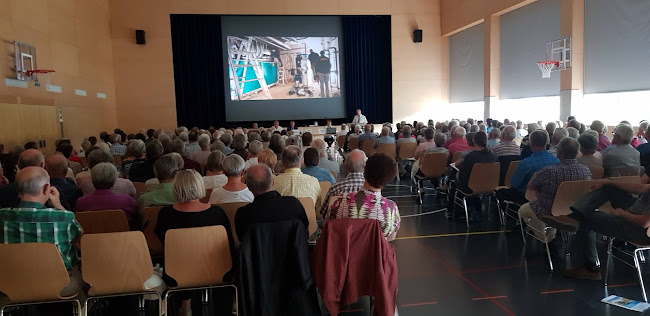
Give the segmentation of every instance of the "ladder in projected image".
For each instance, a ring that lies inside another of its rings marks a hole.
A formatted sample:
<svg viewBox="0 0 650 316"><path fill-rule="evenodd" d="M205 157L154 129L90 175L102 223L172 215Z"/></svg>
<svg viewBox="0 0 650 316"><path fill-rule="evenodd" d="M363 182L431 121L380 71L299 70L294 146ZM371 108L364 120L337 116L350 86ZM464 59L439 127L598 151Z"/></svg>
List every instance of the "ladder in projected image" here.
<svg viewBox="0 0 650 316"><path fill-rule="evenodd" d="M237 95L239 100L243 100L245 96L253 94L261 90L266 98L267 99L272 99L268 86L264 78L264 73L255 53L252 48L253 42L250 40L245 40L240 43L239 49L230 46L229 51L230 57L229 62L232 73ZM259 82L260 88L244 93L244 87L247 82ZM255 75L255 79L246 79L249 67L253 70ZM242 76L241 77L237 75L237 69L243 68Z"/></svg>

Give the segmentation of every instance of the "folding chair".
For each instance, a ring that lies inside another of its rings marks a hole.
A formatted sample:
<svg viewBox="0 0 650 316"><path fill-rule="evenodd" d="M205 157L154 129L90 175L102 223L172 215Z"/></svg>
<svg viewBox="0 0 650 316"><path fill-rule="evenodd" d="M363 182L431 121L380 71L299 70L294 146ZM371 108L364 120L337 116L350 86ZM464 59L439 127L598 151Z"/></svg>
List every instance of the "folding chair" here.
<svg viewBox="0 0 650 316"><path fill-rule="evenodd" d="M146 207L143 211L143 224L142 231L145 237L151 257L157 257L162 256L164 251L163 246L157 235L155 234L154 230L156 226L159 212L162 207Z"/></svg>
<svg viewBox="0 0 650 316"><path fill-rule="evenodd" d="M365 140L361 142L361 149L368 157L375 153L374 144L374 140Z"/></svg>
<svg viewBox="0 0 650 316"><path fill-rule="evenodd" d="M215 288L232 287L235 291L235 303L238 303L237 288L232 284L224 282L223 278L232 268L232 256L227 233L223 225L180 229L168 230L165 237L165 264L166 274L177 282L177 286L168 289L165 295L166 304L169 305L169 296L175 292L191 290L204 290L202 297L203 304L208 302L208 290Z"/></svg>
<svg viewBox="0 0 650 316"><path fill-rule="evenodd" d="M497 161L493 163L478 163L473 165L468 184L469 189L471 189L472 193L465 192L459 189L456 190L454 196L454 202L455 204L463 207L465 212L467 228L469 229L469 215L466 198L471 197L477 197L481 198L485 196L490 197L488 201L488 211L490 210L490 198L495 195L494 189L498 186L499 171L500 165ZM503 223L502 212L498 212L500 217L501 223ZM462 198L458 196L462 194Z"/></svg>
<svg viewBox="0 0 650 316"><path fill-rule="evenodd" d="M206 194L201 200L200 198L200 202L204 203L208 203L210 199L211 194L213 190L214 189L206 189ZM244 178L242 176L242 182Z"/></svg>
<svg viewBox="0 0 650 316"><path fill-rule="evenodd" d="M451 163L457 163L461 158L461 152L456 152L456 154L455 152L451 158Z"/></svg>
<svg viewBox="0 0 650 316"><path fill-rule="evenodd" d="M592 179L595 180L603 179L604 175L604 168L600 167L589 167L590 170L592 175Z"/></svg>
<svg viewBox="0 0 650 316"><path fill-rule="evenodd" d="M641 268L640 263L645 263L646 261L643 251L647 251L650 250L650 245L642 245L629 242L637 248L631 252L624 250L626 249L614 248L613 246L613 242L615 238L609 237L608 245L607 250L608 257L607 258L607 265L605 270L605 274L604 278L606 287L608 283L608 276L610 268L610 264L612 261L612 257L617 259L623 263L637 270L637 276L638 276L643 296L645 302L648 302L647 293L645 288L644 281ZM619 250L624 254L633 257L633 264L629 263L622 258L613 255L613 249ZM650 226L646 233L650 238Z"/></svg>
<svg viewBox="0 0 650 316"><path fill-rule="evenodd" d="M350 150L360 149L359 148L359 138L357 137L350 137L348 141L348 146Z"/></svg>
<svg viewBox="0 0 650 316"><path fill-rule="evenodd" d="M345 139L346 139L346 135L338 135L336 138L337 145L339 149L339 150L343 151L344 147Z"/></svg>
<svg viewBox="0 0 650 316"><path fill-rule="evenodd" d="M378 147L375 152L378 153L384 153L391 157L396 157L396 144L394 143L390 143L386 144L379 144Z"/></svg>
<svg viewBox="0 0 650 316"><path fill-rule="evenodd" d="M79 212L75 214L75 217L83 229L84 234L112 233L113 232L126 232L130 230L126 215L123 210L105 210L103 211L93 211Z"/></svg>
<svg viewBox="0 0 650 316"><path fill-rule="evenodd" d="M237 203L232 203L216 204L223 209L227 216L230 222L231 230L234 242L236 248L238 248L240 244L240 240L237 235L235 227L235 217L236 213L239 208L249 204L248 202L235 202Z"/></svg>
<svg viewBox="0 0 650 316"><path fill-rule="evenodd" d="M77 293L68 297L61 296L60 291L68 285L70 280L58 248L54 244L46 243L20 243L18 244L0 244L0 288L0 292L6 294L10 301L5 303L0 303L0 315L4 315L4 309L8 307L25 306L35 304L62 302L73 302L73 315L78 315L81 311L81 304L77 297Z"/></svg>
<svg viewBox="0 0 650 316"><path fill-rule="evenodd" d="M501 211L501 216L504 220L502 224L505 226L506 222L506 216L518 221L518 215L509 214L509 210L512 210L511 206L516 205L520 207L522 206L517 203L512 201L503 200L506 205L502 206L500 201L497 198L497 203L500 213ZM513 176L521 161L520 160L516 160L510 162L506 173L504 178L504 182L505 186L500 186L495 189L495 192L500 189L507 188L511 188L511 180Z"/></svg>
<svg viewBox="0 0 650 316"><path fill-rule="evenodd" d="M440 182L440 180L443 176L445 172L447 164L447 154L443 153L426 153L422 158L420 166L420 170L423 175L417 174L415 176L416 188L417 186L416 194L418 197L421 205L423 203L422 200L424 194L423 189L423 182L427 180L431 181L433 183L434 180Z"/></svg>
<svg viewBox="0 0 650 316"><path fill-rule="evenodd" d="M122 164L123 156L119 155L113 155L113 159L115 164L117 165L121 165Z"/></svg>
<svg viewBox="0 0 650 316"><path fill-rule="evenodd" d="M415 162L414 154L417 147L417 143L402 143L399 150L398 155L398 171L399 171L399 165L401 164L405 164L404 167L406 170L406 166L411 165ZM399 172L397 177L398 181L400 180L400 176Z"/></svg>
<svg viewBox="0 0 650 316"><path fill-rule="evenodd" d="M141 231L85 235L81 237L81 248L83 267L82 271L83 279L91 286L88 292L88 298L84 304L84 315L87 315L89 304L93 301L104 298L139 295L139 309L144 311L144 295L155 295L158 299L158 312L162 314L162 299L160 293L152 290L145 290L144 285L145 281L153 275L153 268L145 238Z"/></svg>
<svg viewBox="0 0 650 316"><path fill-rule="evenodd" d="M136 190L136 196L140 196L142 194L147 192L146 186L144 182L133 182L133 184Z"/></svg>
<svg viewBox="0 0 650 316"><path fill-rule="evenodd" d="M298 198L302 205L305 210L308 220L309 224L308 229L309 236L311 236L317 231L318 225L316 219L316 212L315 205L312 198L308 197L304 197L306 198Z"/></svg>
<svg viewBox="0 0 650 316"><path fill-rule="evenodd" d="M324 200L332 184L328 181L321 181L319 182L321 190L320 191L320 195L316 205L316 210L320 210L323 204L329 202ZM316 217L317 221L322 219L322 214L321 216L320 212L316 212Z"/></svg>

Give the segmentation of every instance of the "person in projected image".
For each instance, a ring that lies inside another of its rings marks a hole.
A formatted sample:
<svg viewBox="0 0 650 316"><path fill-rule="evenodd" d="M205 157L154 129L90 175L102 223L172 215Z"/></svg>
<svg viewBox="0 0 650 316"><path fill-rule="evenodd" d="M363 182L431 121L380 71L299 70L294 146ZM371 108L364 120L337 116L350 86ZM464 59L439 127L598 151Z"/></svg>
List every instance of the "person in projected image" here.
<svg viewBox="0 0 650 316"><path fill-rule="evenodd" d="M310 62L312 71L314 76L317 76L315 68L316 68L316 65L320 58L318 54L313 51L313 49L311 49L309 50L310 54L309 53L308 58Z"/></svg>
<svg viewBox="0 0 650 316"><path fill-rule="evenodd" d="M330 80L331 64L329 58L325 56L325 51L321 51L321 56L318 60L315 67L316 72L319 80L320 86L320 97L329 97L330 87Z"/></svg>

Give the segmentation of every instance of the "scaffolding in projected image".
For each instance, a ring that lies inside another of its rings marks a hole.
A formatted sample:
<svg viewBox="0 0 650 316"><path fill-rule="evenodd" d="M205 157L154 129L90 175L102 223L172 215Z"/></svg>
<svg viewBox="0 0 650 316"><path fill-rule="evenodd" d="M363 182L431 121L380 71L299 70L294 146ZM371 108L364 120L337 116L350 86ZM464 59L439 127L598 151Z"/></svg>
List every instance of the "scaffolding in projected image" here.
<svg viewBox="0 0 650 316"><path fill-rule="evenodd" d="M273 37L251 36L242 37L227 36L228 50L229 76L231 91L231 100L285 99L299 96L312 97L319 89L319 84L315 77L315 73L308 58L309 50L313 49L317 52L322 51L331 62L332 66L329 83L331 96L340 96L340 78L338 38L334 37ZM294 84L288 87L270 91L269 89L275 86L286 86L289 82ZM315 45L314 40L320 42Z"/></svg>

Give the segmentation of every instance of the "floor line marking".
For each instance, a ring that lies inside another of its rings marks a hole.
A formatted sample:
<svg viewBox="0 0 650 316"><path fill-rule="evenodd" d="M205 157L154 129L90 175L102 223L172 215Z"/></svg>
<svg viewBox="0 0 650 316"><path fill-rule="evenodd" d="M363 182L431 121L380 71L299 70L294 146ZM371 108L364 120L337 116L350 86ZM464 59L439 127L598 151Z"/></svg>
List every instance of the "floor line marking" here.
<svg viewBox="0 0 650 316"><path fill-rule="evenodd" d="M439 302L434 301L432 302L428 302L416 303L406 304L402 304L401 307L408 307L417 306L434 305L438 303Z"/></svg>
<svg viewBox="0 0 650 316"><path fill-rule="evenodd" d="M469 285L478 291L484 296L490 296L486 292L465 277L457 270L448 264L439 256L427 247L423 246L420 242L416 242L417 245L430 255L437 261L443 265L451 272L455 274L459 277ZM494 299L489 299L509 315L512 316L516 315L506 307Z"/></svg>
<svg viewBox="0 0 650 316"><path fill-rule="evenodd" d="M505 296L500 296L482 297L472 298L473 301L485 300L500 299L501 299L509 297L507 296L503 295Z"/></svg>
<svg viewBox="0 0 650 316"><path fill-rule="evenodd" d="M611 288L622 287L628 286L639 285L639 283L627 283L625 284L608 285L607 284L607 288Z"/></svg>
<svg viewBox="0 0 650 316"><path fill-rule="evenodd" d="M565 293L574 292L574 289L563 289L565 290L560 290L542 291L540 293L541 295L552 294L561 293Z"/></svg>
<svg viewBox="0 0 650 316"><path fill-rule="evenodd" d="M445 211L446 211L446 209L442 209L440 210L430 211L428 212L415 214L407 215L402 215L399 217L404 218L405 218L421 216L433 214L438 213Z"/></svg>
<svg viewBox="0 0 650 316"><path fill-rule="evenodd" d="M430 238L448 237L461 236L478 235L491 234L495 234L511 232L512 231L508 230L503 231L499 230L500 231L487 231L473 232L457 233L445 234L429 235L413 236L397 237L396 240L421 239Z"/></svg>

